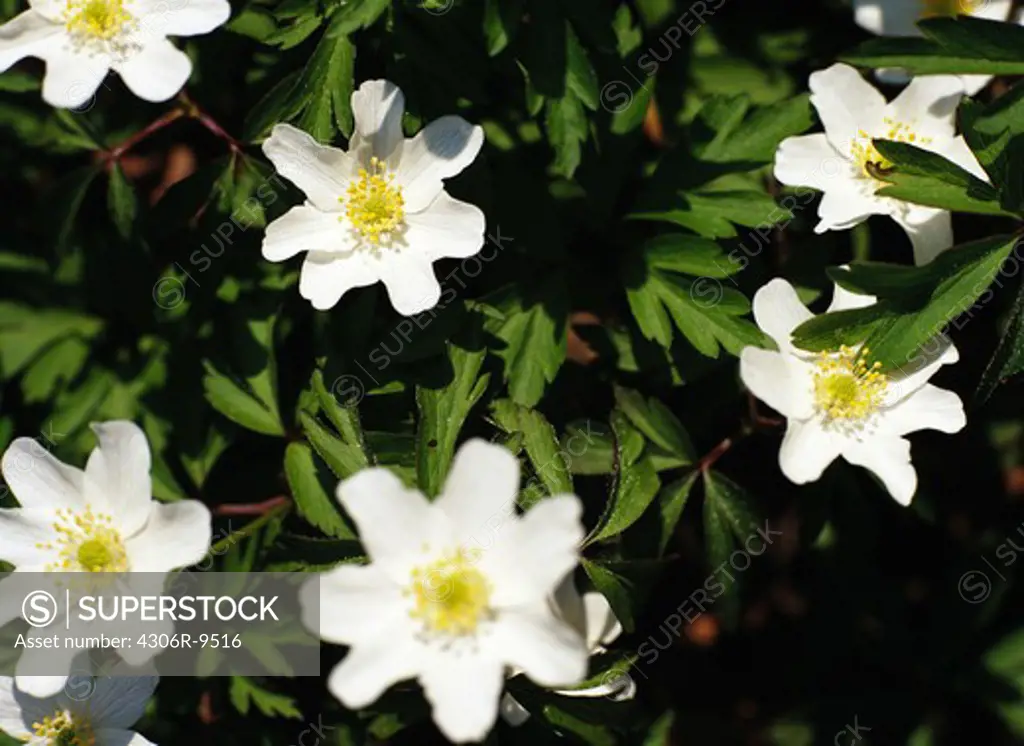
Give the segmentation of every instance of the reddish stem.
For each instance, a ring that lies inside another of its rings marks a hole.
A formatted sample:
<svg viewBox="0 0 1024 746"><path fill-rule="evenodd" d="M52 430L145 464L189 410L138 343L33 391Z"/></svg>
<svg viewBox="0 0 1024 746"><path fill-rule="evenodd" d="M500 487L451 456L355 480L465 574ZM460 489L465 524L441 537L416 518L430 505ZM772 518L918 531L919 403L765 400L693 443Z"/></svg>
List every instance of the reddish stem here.
<svg viewBox="0 0 1024 746"><path fill-rule="evenodd" d="M166 113L116 146L105 155L105 159L108 163L118 161L125 153L139 142L167 126L184 115L184 111L180 109L175 109Z"/></svg>
<svg viewBox="0 0 1024 746"><path fill-rule="evenodd" d="M728 437L724 439L703 457L702 457L695 467L703 473L710 469L713 464L731 448L735 441L733 437Z"/></svg>
<svg viewBox="0 0 1024 746"><path fill-rule="evenodd" d="M256 503L244 503L224 504L216 506L213 510L214 515L221 516L258 516L263 515L278 507L290 504L291 500L285 496L278 496Z"/></svg>
<svg viewBox="0 0 1024 746"><path fill-rule="evenodd" d="M186 92L182 91L179 98L187 114L196 120L209 131L217 137L225 141L233 153L240 153L243 147L241 143L229 133L212 117L206 113L190 98Z"/></svg>

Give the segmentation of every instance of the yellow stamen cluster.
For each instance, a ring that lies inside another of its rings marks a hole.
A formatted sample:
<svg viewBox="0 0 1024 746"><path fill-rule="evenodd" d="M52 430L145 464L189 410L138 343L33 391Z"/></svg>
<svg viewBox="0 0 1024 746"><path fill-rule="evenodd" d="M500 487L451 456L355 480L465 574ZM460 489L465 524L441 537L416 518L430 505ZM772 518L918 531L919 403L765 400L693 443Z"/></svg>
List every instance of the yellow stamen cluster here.
<svg viewBox="0 0 1024 746"><path fill-rule="evenodd" d="M863 130L858 130L858 139L851 144L851 152L864 174L870 178L878 180L894 165L880 154L872 142L872 135ZM902 122L886 117L884 122L888 129L883 134L875 136L883 139L919 145L926 145L932 142L931 138L918 136L911 128L910 124Z"/></svg>
<svg viewBox="0 0 1024 746"><path fill-rule="evenodd" d="M828 420L854 424L861 423L877 410L884 400L888 384L887 376L878 370L882 365L877 362L869 366L867 359L869 349L863 346L859 351L843 345L838 354L822 353L813 378L815 404Z"/></svg>
<svg viewBox="0 0 1024 746"><path fill-rule="evenodd" d="M360 169L358 177L349 184L345 197L338 198L346 205L346 217L355 231L362 236L365 241L375 246L389 242L394 234L402 228L405 216L404 201L400 187L394 185L394 175L388 171L385 163L373 156L368 169Z"/></svg>
<svg viewBox="0 0 1024 746"><path fill-rule="evenodd" d="M94 513L90 506L78 513L68 509L57 510L57 518L52 526L57 536L54 542L37 544L37 548L59 552L59 561L45 567L50 571L123 572L128 569L127 555L123 541L119 533L112 525L112 518L108 515Z"/></svg>
<svg viewBox="0 0 1024 746"><path fill-rule="evenodd" d="M96 741L94 733L90 722L84 717L59 710L52 716L44 717L41 722L32 723L33 732L37 739L44 739L45 746L94 746Z"/></svg>
<svg viewBox="0 0 1024 746"><path fill-rule="evenodd" d="M986 0L921 0L923 7L920 16L924 18L935 17L945 17L959 15L970 15L980 9Z"/></svg>
<svg viewBox="0 0 1024 746"><path fill-rule="evenodd" d="M491 585L481 571L475 566L479 559L478 554L459 548L428 565L413 569L411 582L407 591L413 598L413 607L409 614L414 618L421 620L428 632L448 636L467 636L475 633L480 623L491 617L490 603Z"/></svg>
<svg viewBox="0 0 1024 746"><path fill-rule="evenodd" d="M124 0L68 0L63 18L68 32L82 40L108 42L119 36L129 28L134 18L125 8Z"/></svg>

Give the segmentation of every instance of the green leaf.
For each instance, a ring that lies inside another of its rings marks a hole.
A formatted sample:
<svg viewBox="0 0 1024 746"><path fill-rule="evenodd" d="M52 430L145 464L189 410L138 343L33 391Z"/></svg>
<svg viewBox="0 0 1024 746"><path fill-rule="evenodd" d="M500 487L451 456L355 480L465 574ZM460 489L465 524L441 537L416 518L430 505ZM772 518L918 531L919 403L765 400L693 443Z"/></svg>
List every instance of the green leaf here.
<svg viewBox="0 0 1024 746"><path fill-rule="evenodd" d="M714 471L705 471L703 475L705 488L704 525L709 566L716 572L729 562L733 552L743 548L742 542L758 529L758 511L751 497L746 491L724 476ZM739 606L737 574L730 581L718 580L725 588L716 599L716 603L721 605L722 615L731 627L736 623Z"/></svg>
<svg viewBox="0 0 1024 746"><path fill-rule="evenodd" d="M792 217L790 212L777 204L772 197L764 193L752 190L721 189L692 191L680 191L668 209L642 209L627 216L631 220L667 222L686 228L708 238L734 238L738 236L735 224L752 228L768 227Z"/></svg>
<svg viewBox="0 0 1024 746"><path fill-rule="evenodd" d="M60 179L55 185L47 201L54 211L49 223L57 229L55 242L58 249L65 248L69 242L79 211L89 187L101 170L96 166L90 165L75 170Z"/></svg>
<svg viewBox="0 0 1024 746"><path fill-rule="evenodd" d="M134 190L125 177L120 164L114 163L109 173L108 194L108 206L112 220L122 238L127 239L131 236L137 210L137 201Z"/></svg>
<svg viewBox="0 0 1024 746"><path fill-rule="evenodd" d="M492 414L497 425L508 434L521 434L526 451L534 470L549 495L573 493L573 483L568 465L571 461L571 455L564 452L561 448L554 429L546 419L538 412L518 405L508 400L498 400L491 404Z"/></svg>
<svg viewBox="0 0 1024 746"><path fill-rule="evenodd" d="M336 502L333 498L333 485L324 478L323 470L319 468L311 448L305 444L294 442L288 444L285 453L284 467L289 486L299 512L305 520L331 537L343 539L356 539L355 534L341 515Z"/></svg>
<svg viewBox="0 0 1024 746"><path fill-rule="evenodd" d="M669 484L662 488L658 495L658 501L660 525L660 532L658 548L659 555L664 554L685 508L699 472L691 471L687 476Z"/></svg>
<svg viewBox="0 0 1024 746"><path fill-rule="evenodd" d="M697 456L690 437L679 420L667 407L654 397L645 400L639 392L616 385L615 390L616 403L634 426L638 429L652 442L671 454L679 458L683 465L693 464Z"/></svg>
<svg viewBox="0 0 1024 746"><path fill-rule="evenodd" d="M560 98L548 101L545 108L546 113L545 120L549 141L555 152L555 160L552 166L554 173L565 178L572 178L582 159L582 145L586 141L589 126L582 103L575 93L570 92Z"/></svg>
<svg viewBox="0 0 1024 746"><path fill-rule="evenodd" d="M613 410L611 417L611 423L616 439L616 478L612 496L600 521L585 541L585 545L617 536L639 520L656 496L660 487L660 480L649 458L643 455L644 442L641 433L631 425L627 417L620 410Z"/></svg>
<svg viewBox="0 0 1024 746"><path fill-rule="evenodd" d="M302 719L302 714L296 705L294 698L267 690L256 684L250 678L239 676L232 676L229 691L230 700L235 709L242 715L248 715L251 706L255 706L258 711L268 718L280 717L294 719Z"/></svg>
<svg viewBox="0 0 1024 746"><path fill-rule="evenodd" d="M730 109L727 127L721 119L722 125L711 142L695 151L701 160L716 163L743 162L751 164L772 162L779 144L788 137L800 134L813 126L814 120L808 94L802 94L768 106L760 107L747 117L748 101L745 96L724 99ZM705 108L724 100L720 98L709 101ZM711 114L702 110L702 118Z"/></svg>
<svg viewBox="0 0 1024 746"><path fill-rule="evenodd" d="M470 411L486 390L489 380L489 374L481 374L481 368L486 355L486 350L470 351L449 343L448 354L453 372L453 380L444 387L436 389L416 386L416 402L420 417L417 435L417 473L420 489L429 496L436 496L439 492L453 457L459 433Z"/></svg>
<svg viewBox="0 0 1024 746"><path fill-rule="evenodd" d="M1016 243L1014 236L995 236L954 248L942 254L927 266L890 271L887 279L885 269L876 263L853 263L849 269L836 268L830 272L839 283L878 296L878 303L870 307L819 316L800 325L793 332L794 345L809 350L835 349L838 340L845 344L863 343L870 349L869 360L881 363L882 371L901 370L920 361L920 349L963 313L972 307L982 295L993 291L987 290Z"/></svg>
<svg viewBox="0 0 1024 746"><path fill-rule="evenodd" d="M355 406L344 406L340 404L333 392L327 389L324 383L322 371L318 370L313 373L311 385L319 403L320 409L337 430L345 443L356 446L365 453L367 449L358 412Z"/></svg>
<svg viewBox="0 0 1024 746"><path fill-rule="evenodd" d="M367 467L369 463L366 453L360 445L344 442L332 434L311 416L304 412L300 416L301 425L305 434L318 455L324 460L336 477L343 479L348 477Z"/></svg>
<svg viewBox="0 0 1024 746"><path fill-rule="evenodd" d="M942 156L906 143L875 139L874 143L880 154L893 164L893 173L884 173L884 178L890 185L884 187L877 193L903 200L953 211L1008 216L1013 216L1001 208L999 192L991 186Z"/></svg>
<svg viewBox="0 0 1024 746"><path fill-rule="evenodd" d="M632 632L635 624L631 594L634 584L623 576L618 574L605 565L582 557L580 563L596 589L605 597L626 633Z"/></svg>
<svg viewBox="0 0 1024 746"><path fill-rule="evenodd" d="M321 142L332 141L336 129L347 136L351 134L353 123L350 100L354 87L355 46L339 29L337 17L321 39L296 86L296 94L305 100L304 110L297 123Z"/></svg>
<svg viewBox="0 0 1024 746"><path fill-rule="evenodd" d="M43 353L48 347L67 337L73 337L84 340L93 339L105 326L101 319L73 310L37 308L6 301L0 301L0 378L9 379L16 375Z"/></svg>
<svg viewBox="0 0 1024 746"><path fill-rule="evenodd" d="M284 434L284 429L276 413L270 410L262 401L233 380L219 371L207 360L204 365L206 372L203 378L204 395L208 402L218 411L229 419L248 429L268 435L279 436Z"/></svg>
<svg viewBox="0 0 1024 746"><path fill-rule="evenodd" d="M918 25L926 38L877 38L863 43L853 51L841 56L841 60L859 66L872 68L893 67L902 68L915 75L954 74L1024 75L1024 29L1014 24L963 16L953 18L932 18L921 21Z"/></svg>
<svg viewBox="0 0 1024 746"><path fill-rule="evenodd" d="M527 407L534 407L543 397L546 386L554 380L565 359L567 342L568 307L565 301L567 293L561 277L555 276L543 282L535 292L514 286L487 302L502 313L502 319L488 318L486 328L506 344L495 352L504 362L504 376L509 386L509 394L515 402Z"/></svg>
<svg viewBox="0 0 1024 746"><path fill-rule="evenodd" d="M993 356L983 374L975 397L982 403L989 398L996 387L1010 378L1024 371L1024 283L1019 289L1008 323Z"/></svg>
<svg viewBox="0 0 1024 746"><path fill-rule="evenodd" d="M633 252L627 256L624 270L629 305L643 335L668 349L672 343L672 322L701 354L713 358L718 357L720 347L737 356L744 346L762 344L764 336L752 323L740 318L750 311L749 301L738 291L724 286L718 279L706 276L693 280L668 271L664 267L687 266L679 263L687 260L671 260L665 257L664 244L656 242L645 245L641 252ZM691 254L690 263L697 261L719 265L722 273L729 271L730 263L723 253L720 260L715 258L709 249L702 249L700 254Z"/></svg>

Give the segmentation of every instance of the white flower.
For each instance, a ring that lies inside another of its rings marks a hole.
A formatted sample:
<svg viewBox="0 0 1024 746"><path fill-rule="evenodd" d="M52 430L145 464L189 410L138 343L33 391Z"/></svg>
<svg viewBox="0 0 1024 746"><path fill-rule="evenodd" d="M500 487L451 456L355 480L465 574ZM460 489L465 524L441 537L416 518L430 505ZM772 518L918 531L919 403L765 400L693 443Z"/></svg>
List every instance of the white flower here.
<svg viewBox="0 0 1024 746"><path fill-rule="evenodd" d="M936 339L933 348L912 357L901 371L889 377L864 363L865 348L818 355L794 348L790 332L813 315L799 300L791 284L777 278L761 288L754 296L753 311L757 325L777 342L779 352L747 347L741 353L740 374L748 390L787 418L787 427L779 457L781 470L793 483L804 484L817 480L829 464L839 456L875 473L898 503L908 506L917 488L917 477L910 458L910 442L902 436L925 428L954 434L967 424L962 403L955 394L927 383L942 365L958 361L957 349L944 336ZM829 311L866 307L876 302L872 296L856 295L837 286Z"/></svg>
<svg viewBox="0 0 1024 746"><path fill-rule="evenodd" d="M484 244L485 216L476 206L453 199L443 190L443 180L456 175L473 162L483 143L483 130L456 116L446 116L432 122L411 139L404 139L401 123L405 100L400 88L385 80L365 81L351 97L356 128L347 152L318 144L309 134L288 125L277 124L262 148L277 170L305 193L307 201L267 226L262 249L265 258L276 263L308 250L300 275L299 292L319 310L332 308L346 291L383 281L395 310L404 315L412 315L436 306L441 292L431 264L443 258L465 258L477 254Z"/></svg>
<svg viewBox="0 0 1024 746"><path fill-rule="evenodd" d="M406 489L395 475L382 467L365 470L338 485L339 501L356 523L371 564L363 566L341 566L312 581L303 591L305 624L327 640L351 646L347 656L329 675L328 688L348 709L366 708L394 682L418 678L440 730L453 742L481 741L494 725L508 667L518 669L543 687L571 686L585 676L588 656L583 638L553 613L548 598L578 562L577 547L583 536L580 499L572 495L550 496L519 517L514 512L519 483L519 463L505 448L478 439L467 442L457 453L442 494L432 503L416 490Z"/></svg>
<svg viewBox="0 0 1024 746"><path fill-rule="evenodd" d="M905 36L918 37L922 34L916 23L928 17L966 15L989 20L1007 21L1013 4L1013 0L854 0L855 19L860 26L873 33L885 36ZM960 75L967 95L973 95L986 86L993 76L987 75ZM903 71L888 69L878 71L878 78L884 81L904 83L909 78Z"/></svg>
<svg viewBox="0 0 1024 746"><path fill-rule="evenodd" d="M606 653L606 647L620 636L622 627L603 594L592 590L581 595L577 590L573 578L569 576L557 589L552 600L556 615L574 628L585 639L590 656ZM606 697L614 701L624 701L634 698L636 690L636 684L627 673L616 668L605 674L600 683L593 686L570 689L556 689L555 693L563 696L593 698ZM511 694L505 693L501 703L501 715L510 725L519 726L529 718L529 713Z"/></svg>
<svg viewBox="0 0 1024 746"><path fill-rule="evenodd" d="M852 67L837 64L810 75L811 100L824 126L825 133L788 138L781 143L776 154L775 176L783 184L810 187L824 192L819 208L820 221L815 232L848 229L874 215L889 215L904 228L913 243L915 264L925 264L954 243L949 211L914 204L875 194L887 183L877 177L891 165L873 148L873 137L906 142L941 155L987 182L988 178L961 136L955 136L955 112L963 94L962 82L954 76L931 76L916 78L891 104Z"/></svg>
<svg viewBox="0 0 1024 746"><path fill-rule="evenodd" d="M116 71L134 94L148 101L164 101L178 93L191 74L191 60L169 41L167 36L191 36L210 32L228 20L231 11L227 0L29 0L30 8L0 27L0 73L25 57L36 57L47 63L42 92L43 99L54 107L77 108L88 103L110 70Z"/></svg>
<svg viewBox="0 0 1024 746"><path fill-rule="evenodd" d="M152 500L150 451L144 432L130 421L115 421L92 425L99 443L83 470L61 463L34 439L17 438L2 456L2 475L22 507L0 510L0 558L16 566L17 573L0 583L0 625L21 614L25 573L59 572L126 573L123 581L149 588L157 584L160 574L198 562L207 554L212 536L210 510L194 499L165 504ZM18 663L18 686L37 697L56 694L68 676L40 675L40 669L69 664L74 651L25 650ZM145 650L122 649L118 651L128 662L141 662L147 655ZM21 589L16 598L2 587L6 585Z"/></svg>
<svg viewBox="0 0 1024 746"><path fill-rule="evenodd" d="M36 698L17 688L12 677L0 677L0 729L13 738L25 741L31 746L151 746L149 740L130 729L142 716L159 680L156 676L137 677L96 677L51 697Z"/></svg>

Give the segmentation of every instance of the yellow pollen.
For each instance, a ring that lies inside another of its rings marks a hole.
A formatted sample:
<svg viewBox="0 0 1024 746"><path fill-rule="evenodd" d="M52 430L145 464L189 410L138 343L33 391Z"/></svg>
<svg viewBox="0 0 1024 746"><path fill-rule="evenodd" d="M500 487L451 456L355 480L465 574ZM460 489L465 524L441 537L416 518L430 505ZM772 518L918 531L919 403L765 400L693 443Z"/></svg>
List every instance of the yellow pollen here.
<svg viewBox="0 0 1024 746"><path fill-rule="evenodd" d="M413 618L421 620L429 632L455 636L467 636L475 633L480 623L491 617L490 603L491 587L485 576L475 566L479 556L461 548L426 566L414 569L407 593L413 596L414 606L410 613Z"/></svg>
<svg viewBox="0 0 1024 746"><path fill-rule="evenodd" d="M119 533L112 525L112 519L109 515L93 513L91 506L77 513L67 509L57 510L57 520L51 525L57 537L53 542L37 544L37 548L59 552L59 561L46 566L47 571L123 572L128 569L127 555L123 541Z"/></svg>
<svg viewBox="0 0 1024 746"><path fill-rule="evenodd" d="M921 146L932 143L932 137L919 137L911 128L910 124L893 120L887 116L883 121L888 129L881 135L871 135L862 129L858 131L858 139L851 144L851 154L857 162L865 176L879 181L893 166L892 162L881 155L875 147L872 141L873 137Z"/></svg>
<svg viewBox="0 0 1024 746"><path fill-rule="evenodd" d="M346 205L346 216L355 231L361 235L367 242L376 246L390 241L393 235L400 230L404 224L404 201L400 187L394 185L394 175L388 171L385 163L374 156L370 163L369 169L360 169L357 179L350 182L345 196L338 199Z"/></svg>
<svg viewBox="0 0 1024 746"><path fill-rule="evenodd" d="M95 746L95 737L91 724L87 718L59 710L52 716L45 716L41 722L32 723L33 732L37 739L42 739L46 746Z"/></svg>
<svg viewBox="0 0 1024 746"><path fill-rule="evenodd" d="M67 30L74 36L83 37L93 40L109 41L122 34L132 22L133 16L124 8L124 0L67 0L64 19Z"/></svg>
<svg viewBox="0 0 1024 746"><path fill-rule="evenodd" d="M921 0L922 7L921 18L938 17L945 17L959 15L971 15L980 9L987 0Z"/></svg>
<svg viewBox="0 0 1024 746"><path fill-rule="evenodd" d="M843 345L838 354L822 353L813 378L815 405L830 421L840 421L851 424L860 424L877 410L884 400L888 382L886 375L880 372L881 363L877 362L869 366L867 362L868 348L864 347L858 350Z"/></svg>

